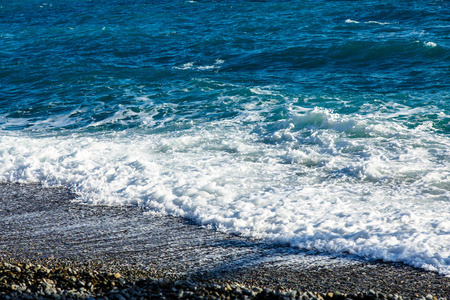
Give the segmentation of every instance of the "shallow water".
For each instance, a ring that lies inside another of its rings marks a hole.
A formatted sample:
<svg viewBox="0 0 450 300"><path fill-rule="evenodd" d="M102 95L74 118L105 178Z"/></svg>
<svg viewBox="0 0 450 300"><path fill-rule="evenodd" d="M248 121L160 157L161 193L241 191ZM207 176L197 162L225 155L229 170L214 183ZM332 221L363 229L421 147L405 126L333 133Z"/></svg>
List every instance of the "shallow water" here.
<svg viewBox="0 0 450 300"><path fill-rule="evenodd" d="M51 186L65 185L78 195L77 201L90 204L133 204L158 213L186 217L199 224L227 232L265 239L269 243L282 243L295 247L329 253L350 253L364 258L400 262L450 275L450 73L449 4L445 1L423 1L419 3L387 3L383 1L278 1L274 2L236 1L66 1L22 1L0 5L0 180L4 182L38 182Z"/></svg>

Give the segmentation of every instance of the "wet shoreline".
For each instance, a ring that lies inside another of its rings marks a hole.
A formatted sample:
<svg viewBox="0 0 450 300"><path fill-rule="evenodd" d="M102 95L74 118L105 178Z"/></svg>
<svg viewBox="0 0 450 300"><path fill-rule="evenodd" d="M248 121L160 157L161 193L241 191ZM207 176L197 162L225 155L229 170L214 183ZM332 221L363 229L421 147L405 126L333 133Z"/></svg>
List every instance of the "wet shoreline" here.
<svg viewBox="0 0 450 300"><path fill-rule="evenodd" d="M367 293L372 290L387 295L391 294L413 299L431 295L437 298L450 298L450 278L399 264L365 261L354 257L312 253L241 237L227 235L213 230L208 230L181 218L152 215L136 207L116 207L90 206L73 203L74 195L64 188L45 188L39 185L0 184L0 229L2 233L0 241L0 261L19 264L29 262L48 266L69 265L113 274L120 272L125 280L132 282L149 278L164 278L170 281L185 280L198 284L215 284L224 285L234 282L244 286L281 290L312 291L325 294L331 291L354 295Z"/></svg>

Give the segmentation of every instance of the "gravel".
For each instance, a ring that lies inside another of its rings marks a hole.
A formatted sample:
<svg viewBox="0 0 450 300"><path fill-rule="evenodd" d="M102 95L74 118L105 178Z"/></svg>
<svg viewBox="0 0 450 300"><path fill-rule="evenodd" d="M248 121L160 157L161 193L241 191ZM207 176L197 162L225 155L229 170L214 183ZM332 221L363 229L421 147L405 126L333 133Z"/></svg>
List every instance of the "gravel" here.
<svg viewBox="0 0 450 300"><path fill-rule="evenodd" d="M219 283L215 282L194 282L187 280L169 280L165 278L157 278L147 277L136 280L130 280L131 276L143 276L141 270L129 270L125 276L120 273L100 272L87 266L81 267L68 264L55 264L50 267L31 263L17 263L0 262L0 295L5 299L44 299L48 298L57 299L162 299L293 299L310 300L333 299L341 300L350 299L380 299L399 300L404 298L400 295L384 293L372 290L356 293L344 293L337 291L332 291L321 293L302 290L291 290L283 288L273 289L261 286L251 286L231 281ZM429 300L445 299L429 294L423 297L417 296L416 299Z"/></svg>

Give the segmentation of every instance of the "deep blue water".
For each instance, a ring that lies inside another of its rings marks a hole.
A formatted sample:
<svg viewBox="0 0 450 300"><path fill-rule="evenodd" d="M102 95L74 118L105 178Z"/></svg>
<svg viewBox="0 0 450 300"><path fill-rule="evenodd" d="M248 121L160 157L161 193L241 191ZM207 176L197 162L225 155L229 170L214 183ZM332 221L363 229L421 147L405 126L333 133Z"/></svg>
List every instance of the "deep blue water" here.
<svg viewBox="0 0 450 300"><path fill-rule="evenodd" d="M450 2L443 1L156 1L19 0L0 3L0 180L70 186L87 203L134 203L158 212L184 216L220 230L263 238L297 247L329 252L347 252L370 258L399 261L450 275Z"/></svg>
<svg viewBox="0 0 450 300"><path fill-rule="evenodd" d="M307 103L306 107L323 107L345 114L358 112L363 104L381 105L390 102L411 107L431 107L448 114L450 76L449 33L450 9L447 1L254 1L156 1L60 1L56 3L37 1L19 1L1 5L1 111L3 117L21 121L21 125L8 126L7 121L0 124L4 130L22 130L53 117L66 116L79 108L84 112L69 116L68 124L47 124L37 129L62 128L79 130L114 115L121 104L131 110L146 113L155 109L148 101L138 101L135 95L145 95L158 104L168 103L180 106L182 113L162 108L157 110L157 120L162 121L169 117L175 120L207 120L234 117L242 108L242 103L207 105L216 96L250 95L248 89L254 86L271 86L287 97L295 105L305 105L304 97L317 97L315 101ZM427 116L439 130L449 133L448 118L439 118L434 110ZM139 118L128 117L123 124L107 124L115 130L143 126ZM412 115L411 126L416 126L424 119ZM176 92L187 88L190 93ZM192 67L182 68L191 62Z"/></svg>

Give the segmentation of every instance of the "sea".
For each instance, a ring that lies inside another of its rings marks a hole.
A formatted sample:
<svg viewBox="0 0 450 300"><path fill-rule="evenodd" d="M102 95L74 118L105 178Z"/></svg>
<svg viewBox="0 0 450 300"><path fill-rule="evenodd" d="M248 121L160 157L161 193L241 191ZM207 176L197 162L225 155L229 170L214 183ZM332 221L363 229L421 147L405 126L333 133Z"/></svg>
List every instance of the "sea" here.
<svg viewBox="0 0 450 300"><path fill-rule="evenodd" d="M450 276L450 2L446 0L313 0L290 1L184 0L0 0L0 182L69 187L82 205L128 205L141 207L152 217L159 215L177 216L214 230L259 239L268 243L323 253L350 255L365 259L401 263Z"/></svg>

